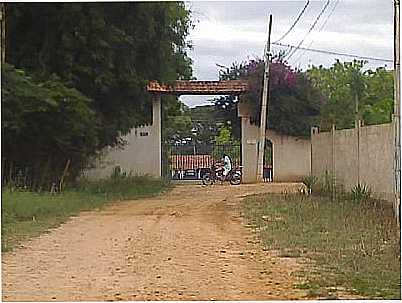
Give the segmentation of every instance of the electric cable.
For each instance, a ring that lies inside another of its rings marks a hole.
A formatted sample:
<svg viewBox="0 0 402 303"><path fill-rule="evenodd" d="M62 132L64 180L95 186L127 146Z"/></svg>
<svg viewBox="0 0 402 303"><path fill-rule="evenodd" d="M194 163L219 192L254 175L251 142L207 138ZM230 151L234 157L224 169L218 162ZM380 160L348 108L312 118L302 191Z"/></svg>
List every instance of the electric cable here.
<svg viewBox="0 0 402 303"><path fill-rule="evenodd" d="M289 60L297 51L304 42L307 37L311 32L314 28L318 22L320 18L327 8L330 2L330 0L327 0L326 4L323 7L315 20L310 28L306 34L293 51L288 57L287 60Z"/></svg>
<svg viewBox="0 0 402 303"><path fill-rule="evenodd" d="M341 0L337 0L332 8L332 9L328 15L327 16L320 28L318 32L320 33L324 28L330 18L334 12L336 8L340 1ZM298 62L303 57L306 52L306 50L304 50L294 62ZM312 40L306 48L310 48L315 41L316 40Z"/></svg>
<svg viewBox="0 0 402 303"><path fill-rule="evenodd" d="M333 55L337 55L341 56L359 58L359 59L376 61L387 62L393 62L393 60L392 59L388 59L375 57L365 56L352 54L348 53L344 53L319 49L309 48L303 47L299 47L299 49L308 51L313 52L328 54ZM274 45L284 47L296 47L296 46L288 44L277 43L273 43Z"/></svg>
<svg viewBox="0 0 402 303"><path fill-rule="evenodd" d="M310 2L310 0L308 0L294 22L286 33L281 36L280 38L275 41L276 43L282 40L291 32L298 22L308 6Z"/></svg>

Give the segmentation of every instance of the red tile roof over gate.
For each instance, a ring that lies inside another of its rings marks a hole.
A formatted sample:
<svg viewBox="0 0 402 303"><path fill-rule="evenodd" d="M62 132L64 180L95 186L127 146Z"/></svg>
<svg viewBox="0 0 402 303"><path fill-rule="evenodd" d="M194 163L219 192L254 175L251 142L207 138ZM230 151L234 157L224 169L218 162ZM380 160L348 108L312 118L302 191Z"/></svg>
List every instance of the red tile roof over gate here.
<svg viewBox="0 0 402 303"><path fill-rule="evenodd" d="M190 81L178 80L173 85L161 84L156 81L151 81L147 86L147 90L151 93L168 94L181 95L185 94L190 95L212 95L221 94L236 95L244 93L248 91L248 85L246 81L238 80L214 81Z"/></svg>

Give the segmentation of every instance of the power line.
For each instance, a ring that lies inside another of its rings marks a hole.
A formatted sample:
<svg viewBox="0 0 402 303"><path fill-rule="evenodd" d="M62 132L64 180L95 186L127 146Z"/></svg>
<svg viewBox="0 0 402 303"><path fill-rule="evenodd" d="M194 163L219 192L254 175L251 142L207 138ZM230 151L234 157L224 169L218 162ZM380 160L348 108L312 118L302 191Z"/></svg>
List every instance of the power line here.
<svg viewBox="0 0 402 303"><path fill-rule="evenodd" d="M298 22L308 6L310 2L310 0L308 0L294 22L286 33L281 36L280 38L275 41L276 43L282 40L291 32Z"/></svg>
<svg viewBox="0 0 402 303"><path fill-rule="evenodd" d="M311 32L314 28L318 22L320 18L327 8L330 2L331 1L327 0L326 4L324 6L320 12L312 25L309 29L305 36L303 38L299 43L294 51L289 55L287 59L289 60L295 53L300 47L304 42L307 37Z"/></svg>
<svg viewBox="0 0 402 303"><path fill-rule="evenodd" d="M386 62L393 62L393 60L389 59L372 57L366 56L357 55L353 54L330 51L329 51L318 49L308 48L302 47L298 47L298 49L304 50L312 52L322 53L326 54L343 56L347 57L351 57L368 60ZM277 43L272 43L275 45L283 47L295 47L297 46L287 44Z"/></svg>
<svg viewBox="0 0 402 303"><path fill-rule="evenodd" d="M332 9L328 15L327 16L325 20L319 30L319 32L321 32L325 26L335 10L340 1L341 0L337 0L334 5Z"/></svg>
<svg viewBox="0 0 402 303"><path fill-rule="evenodd" d="M341 0L337 0L332 8L332 9L328 15L327 16L320 28L318 32L320 33L324 28L330 18L334 12L336 8L340 1ZM306 50L304 50L296 60L295 58L295 62L298 62L303 56L305 54ZM307 47L308 48L310 48L314 42L316 40L312 40Z"/></svg>

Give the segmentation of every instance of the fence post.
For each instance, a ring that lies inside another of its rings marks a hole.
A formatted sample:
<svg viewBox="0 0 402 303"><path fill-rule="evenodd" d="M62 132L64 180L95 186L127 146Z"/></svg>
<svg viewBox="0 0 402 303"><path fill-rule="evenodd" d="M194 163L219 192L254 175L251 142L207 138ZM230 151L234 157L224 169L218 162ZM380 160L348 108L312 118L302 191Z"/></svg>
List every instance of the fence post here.
<svg viewBox="0 0 402 303"><path fill-rule="evenodd" d="M332 180L331 200L334 201L335 197L336 179L336 175L335 156L335 124L332 124L331 130L332 140L332 166L332 175L331 182Z"/></svg>
<svg viewBox="0 0 402 303"><path fill-rule="evenodd" d="M319 133L319 128L317 127L311 127L310 132L310 175L313 175L313 137L314 135Z"/></svg>
<svg viewBox="0 0 402 303"><path fill-rule="evenodd" d="M357 137L357 185L361 184L360 183L360 136L361 120L356 120L355 123L355 129Z"/></svg>

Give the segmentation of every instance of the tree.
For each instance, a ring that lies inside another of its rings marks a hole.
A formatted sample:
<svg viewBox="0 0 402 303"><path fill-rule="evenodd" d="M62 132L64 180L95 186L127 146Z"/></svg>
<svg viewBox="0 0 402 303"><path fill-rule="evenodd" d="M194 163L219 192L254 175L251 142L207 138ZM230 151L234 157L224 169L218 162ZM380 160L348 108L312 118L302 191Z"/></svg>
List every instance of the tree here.
<svg viewBox="0 0 402 303"><path fill-rule="evenodd" d="M32 73L44 75L57 74L65 85L75 88L86 96L94 100L93 107L97 114L97 120L100 126L98 134L99 140L99 148L109 145L117 145L119 136L125 134L134 126L150 122L151 114L150 97L145 90L146 82L153 79L164 82L191 78L191 61L186 52L189 46L185 39L191 26L189 13L182 2L156 2L152 3L130 2L128 3L45 3L25 4L13 3L7 4L7 21L8 25L7 46L7 61Z"/></svg>
<svg viewBox="0 0 402 303"><path fill-rule="evenodd" d="M219 129L217 134L214 139L214 147L212 153L215 160L222 159L225 154L227 155L233 160L239 161L241 152L240 147L240 142L233 137L229 127L222 125Z"/></svg>
<svg viewBox="0 0 402 303"><path fill-rule="evenodd" d="M307 72L314 85L321 90L328 100L322 109L320 125L322 129L329 130L334 123L339 128L353 128L356 118L363 119L365 124L373 124L390 122L393 104L393 76L392 71L388 71L383 68L379 68L374 71L370 70L364 71L364 65L368 62L356 60L352 62L340 62L338 59L330 68L318 67L313 66ZM356 101L359 104L357 116L355 114Z"/></svg>
<svg viewBox="0 0 402 303"><path fill-rule="evenodd" d="M58 180L68 160L72 161L71 169L72 175L76 175L87 157L95 152L97 144L97 126L95 118L95 113L91 108L92 101L76 90L64 86L56 76L44 81L27 75L24 71L16 69L6 63L2 67L2 133L3 139L2 152L10 169L18 165L31 170L30 174L34 187L40 187Z"/></svg>
<svg viewBox="0 0 402 303"><path fill-rule="evenodd" d="M200 144L213 144L215 137L218 132L220 127L225 123L217 114L216 109L214 105L205 105L203 106L199 106L189 109L189 112L194 130L194 142Z"/></svg>
<svg viewBox="0 0 402 303"><path fill-rule="evenodd" d="M271 64L269 88L270 95L269 100L267 119L267 128L274 130L282 134L304 137L309 136L311 126L317 124L321 106L325 100L318 89L314 88L311 82L305 73L292 69L278 54ZM260 121L260 105L262 94L262 85L264 69L264 60L257 59L246 62L239 63L234 63L231 67L221 71L220 76L221 80L240 79L247 80L249 85L249 92L241 96L240 100L244 102L248 102L253 112L251 122L258 125ZM225 100L231 104L226 107L230 110L223 110L227 117L231 116L233 121L234 111L233 104L238 101L234 98ZM234 124L240 125L238 119Z"/></svg>
<svg viewBox="0 0 402 303"><path fill-rule="evenodd" d="M180 102L177 102L176 97L172 96L163 97L162 104L162 141L166 144L173 144L180 143L193 137L192 129L193 125L189 111L189 108Z"/></svg>
<svg viewBox="0 0 402 303"><path fill-rule="evenodd" d="M6 159L13 159L15 150L30 150L33 154L19 153L13 161L38 163L38 170L58 172L66 157L71 157L76 168L81 167L88 158L107 146L115 146L123 143L120 138L133 127L151 122L151 99L145 88L149 80L167 82L192 77L191 61L186 52L192 46L185 40L191 27L190 14L182 2L123 2L115 3L6 3L7 43L6 61L15 66L15 70L11 67L5 71L2 88L3 99L2 108L6 115L1 128L6 139L3 149ZM171 116L179 113L178 100L172 97L163 105Z"/></svg>
<svg viewBox="0 0 402 303"><path fill-rule="evenodd" d="M379 124L391 122L394 104L394 75L392 70L387 70L383 67L379 67L374 71L369 70L366 72L367 84L362 115L362 117L366 124Z"/></svg>

